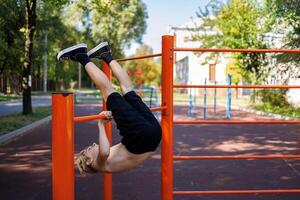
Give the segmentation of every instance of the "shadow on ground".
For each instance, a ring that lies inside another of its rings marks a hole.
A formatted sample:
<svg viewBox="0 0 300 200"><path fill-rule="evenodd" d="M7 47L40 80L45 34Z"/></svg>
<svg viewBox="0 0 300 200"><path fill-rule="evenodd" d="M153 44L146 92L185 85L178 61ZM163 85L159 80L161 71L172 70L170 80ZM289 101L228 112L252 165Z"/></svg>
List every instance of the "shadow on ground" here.
<svg viewBox="0 0 300 200"><path fill-rule="evenodd" d="M174 155L264 155L299 154L299 141L300 125L175 125L174 130ZM292 160L279 159L275 160L218 160L174 161L174 190L218 190L253 189L300 189L300 160ZM1 199L51 199L51 124L49 123L10 143L0 147L0 185ZM113 200L160 200L160 148L155 155L140 167L130 172L113 175ZM75 191L76 199L102 199L102 175L81 177L76 170L75 181ZM242 195L198 196L176 196L175 199L188 200L194 199L233 200L300 200L300 194L276 194L272 195ZM97 129L96 122L75 124L75 152L77 153L83 148L97 139ZM94 105L85 105L81 104L76 106L76 115L98 114L102 109ZM235 119L258 119L261 117L252 114L235 111ZM186 113L186 107L176 107L175 119L190 119L180 113ZM115 126L113 126L113 142L117 143L120 139ZM220 116L224 116L225 112L220 111Z"/></svg>

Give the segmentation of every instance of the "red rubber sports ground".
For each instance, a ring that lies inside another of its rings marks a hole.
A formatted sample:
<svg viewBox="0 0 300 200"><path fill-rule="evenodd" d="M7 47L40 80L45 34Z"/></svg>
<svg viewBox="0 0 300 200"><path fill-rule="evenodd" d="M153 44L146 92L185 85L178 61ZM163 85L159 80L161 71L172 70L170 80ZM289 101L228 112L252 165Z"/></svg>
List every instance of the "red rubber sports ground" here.
<svg viewBox="0 0 300 200"><path fill-rule="evenodd" d="M268 155L295 154L299 153L299 139L300 125L175 125L174 130L174 155ZM174 161L174 190L220 190L263 189L296 189L300 187L300 160L289 160L285 159L267 160L208 160ZM51 122L6 145L0 146L0 185L1 199L32 199L36 200L45 199L52 199L51 166ZM113 200L160 200L160 149L152 159L148 160L140 167L130 172L113 175ZM102 175L81 177L76 170L75 179L75 199L102 199ZM289 194L219 195L175 196L175 199L192 200L190 199L241 200L299 200L299 194ZM97 126L95 121L75 125L75 152L77 153L83 148L97 140ZM83 104L75 107L75 116L96 114L102 110L98 105L89 105ZM262 119L261 116L233 110L233 118L238 120L243 119ZM175 119L186 119L183 114L187 114L186 107L175 106ZM113 143L119 142L120 138L113 124ZM225 109L219 108L217 118L225 117Z"/></svg>

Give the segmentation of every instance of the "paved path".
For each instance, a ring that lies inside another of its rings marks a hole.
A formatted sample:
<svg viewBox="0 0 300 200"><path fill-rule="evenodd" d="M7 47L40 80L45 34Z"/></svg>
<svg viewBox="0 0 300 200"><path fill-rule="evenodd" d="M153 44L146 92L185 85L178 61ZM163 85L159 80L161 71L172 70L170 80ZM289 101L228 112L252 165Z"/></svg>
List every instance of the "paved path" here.
<svg viewBox="0 0 300 200"><path fill-rule="evenodd" d="M14 101L4 102L0 102L0 116L3 116L9 114L18 112L22 112L22 100L12 100ZM35 107L47 106L51 106L52 102L51 101L51 95L44 95L42 96L32 96L32 106ZM80 91L76 92L80 100L79 99L79 103L83 103L88 102L95 103L102 102L102 101L98 96L98 99L93 96L94 95L89 95L84 91ZM87 98L88 98L88 100L84 100Z"/></svg>
<svg viewBox="0 0 300 200"><path fill-rule="evenodd" d="M176 125L174 129L174 154L179 155L235 155L256 154L260 155L273 154L299 154L300 125ZM300 189L300 161L280 160L214 160L192 161L174 161L174 190L216 190L247 189ZM0 147L0 193L3 200L51 199L51 128L50 123L39 128L11 143ZM160 200L160 149L154 156L137 169L127 173L113 174L113 200ZM81 177L76 170L75 182L76 200L102 199L102 175ZM207 199L218 200L300 200L300 194L275 194L273 195L244 195L236 196L230 195L220 196L176 196L175 200ZM97 132L96 122L75 124L75 151L78 152L83 148L96 140ZM98 106L77 105L75 111L76 115L96 114L101 110ZM234 119L246 119L261 118L252 114L233 111ZM179 113L186 113L186 107L176 107L175 118L181 119L186 118ZM113 143L117 143L120 139L114 125L113 129L114 133ZM224 116L221 108L218 112L219 117Z"/></svg>
<svg viewBox="0 0 300 200"><path fill-rule="evenodd" d="M0 104L0 116L1 116L9 114L18 112L22 112L22 100L16 100L18 101L2 102ZM36 97L32 97L32 105L33 107L46 106L51 106L51 96L34 96Z"/></svg>

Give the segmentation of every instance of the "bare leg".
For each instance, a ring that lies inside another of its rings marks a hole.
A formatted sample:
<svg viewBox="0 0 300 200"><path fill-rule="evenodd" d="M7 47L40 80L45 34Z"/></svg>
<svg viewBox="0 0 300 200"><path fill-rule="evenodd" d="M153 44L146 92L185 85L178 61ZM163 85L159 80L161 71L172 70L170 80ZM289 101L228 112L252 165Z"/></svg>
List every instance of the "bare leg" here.
<svg viewBox="0 0 300 200"><path fill-rule="evenodd" d="M114 90L111 83L108 79L107 77L94 63L90 62L85 65L85 68L88 74L92 80L100 90L102 94L105 101L106 101L108 96L112 93L114 92Z"/></svg>
<svg viewBox="0 0 300 200"><path fill-rule="evenodd" d="M127 73L116 60L112 60L109 65L113 73L119 81L122 93L124 95L129 92L133 90L132 89L131 81Z"/></svg>

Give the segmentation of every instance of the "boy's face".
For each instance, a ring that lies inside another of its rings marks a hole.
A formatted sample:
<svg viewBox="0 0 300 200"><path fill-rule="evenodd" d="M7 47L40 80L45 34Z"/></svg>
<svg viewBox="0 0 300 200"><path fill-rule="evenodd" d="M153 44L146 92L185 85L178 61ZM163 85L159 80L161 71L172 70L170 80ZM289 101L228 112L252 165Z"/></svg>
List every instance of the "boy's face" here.
<svg viewBox="0 0 300 200"><path fill-rule="evenodd" d="M86 149L85 155L88 157L88 162L87 164L91 165L92 163L96 162L99 150L99 146L97 144L93 143L93 145L92 145Z"/></svg>

